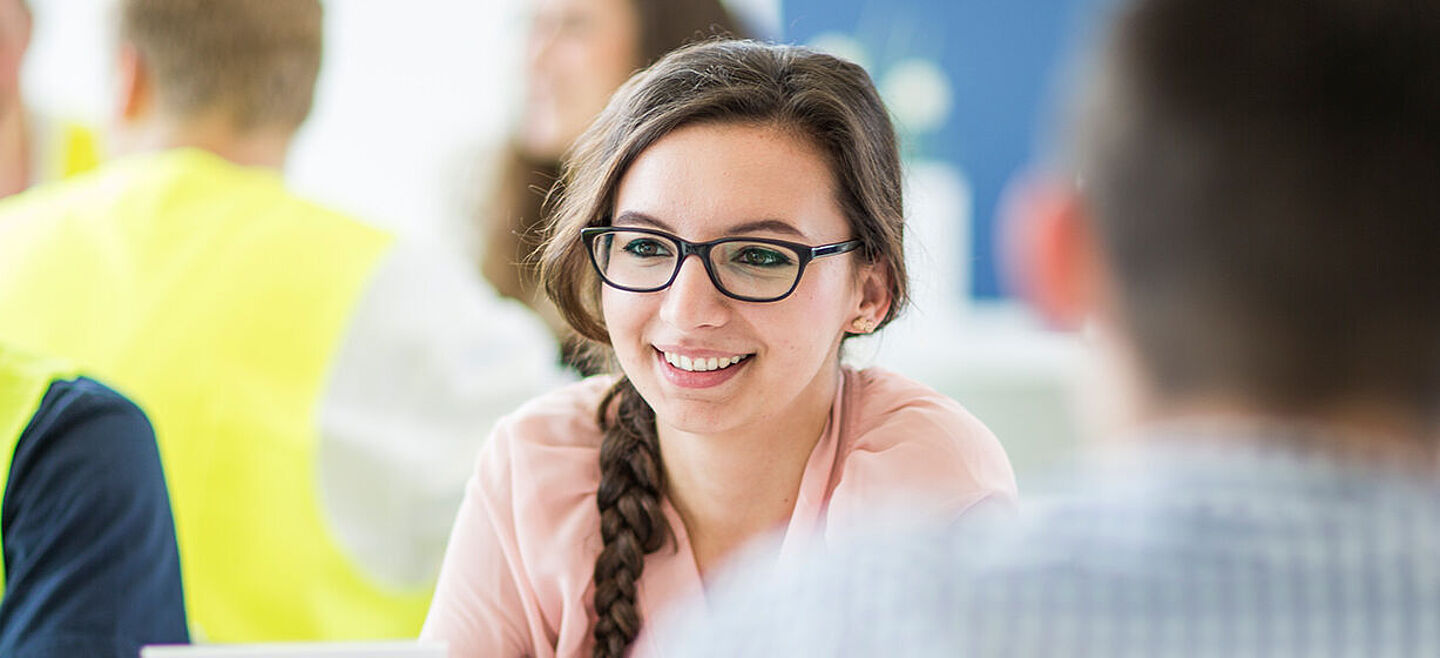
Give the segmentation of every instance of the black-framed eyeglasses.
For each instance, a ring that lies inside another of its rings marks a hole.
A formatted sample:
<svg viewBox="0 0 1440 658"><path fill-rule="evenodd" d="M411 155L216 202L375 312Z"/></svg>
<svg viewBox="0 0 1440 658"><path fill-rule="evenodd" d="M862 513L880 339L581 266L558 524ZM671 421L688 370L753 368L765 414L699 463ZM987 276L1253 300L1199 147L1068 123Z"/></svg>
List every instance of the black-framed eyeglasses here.
<svg viewBox="0 0 1440 658"><path fill-rule="evenodd" d="M594 227L582 229L581 236L596 270L605 284L624 291L645 293L663 290L672 284L686 258L693 254L700 258L711 281L720 292L730 298L748 302L774 302L785 298L795 290L808 263L815 259L849 252L861 247L862 241L855 240L815 246L770 239L741 237L723 238L706 242L691 242L659 230L636 228Z"/></svg>

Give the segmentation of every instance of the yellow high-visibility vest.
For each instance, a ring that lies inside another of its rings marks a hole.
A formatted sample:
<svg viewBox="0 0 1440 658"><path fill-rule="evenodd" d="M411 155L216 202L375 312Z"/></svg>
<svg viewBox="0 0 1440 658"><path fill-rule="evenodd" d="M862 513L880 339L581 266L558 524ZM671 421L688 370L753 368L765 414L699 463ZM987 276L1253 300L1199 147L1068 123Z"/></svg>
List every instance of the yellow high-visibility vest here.
<svg viewBox="0 0 1440 658"><path fill-rule="evenodd" d="M0 201L0 340L70 360L132 398L148 412L156 431L174 508L188 613L197 638L223 642L414 637L419 631L432 589L395 589L368 578L327 527L318 494L316 414L328 371L364 285L392 243L391 235L291 196L277 172L239 167L201 150L183 149L115 161L91 173Z"/></svg>
<svg viewBox="0 0 1440 658"><path fill-rule="evenodd" d="M19 439L31 422L48 390L55 381L74 378L74 369L61 362L33 357L0 347L0 492L6 491L8 477ZM0 598L3 598L5 579L4 563L0 560ZM0 519L0 554L3 554L3 519Z"/></svg>

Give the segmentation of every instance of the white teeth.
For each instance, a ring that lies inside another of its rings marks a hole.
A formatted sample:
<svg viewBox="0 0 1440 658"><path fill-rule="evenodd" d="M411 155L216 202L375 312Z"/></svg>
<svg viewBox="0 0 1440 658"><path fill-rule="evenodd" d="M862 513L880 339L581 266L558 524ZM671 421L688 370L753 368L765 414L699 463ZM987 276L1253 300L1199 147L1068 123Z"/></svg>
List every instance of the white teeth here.
<svg viewBox="0 0 1440 658"><path fill-rule="evenodd" d="M727 357L691 358L684 355L662 352L665 361L679 369L695 372L702 372L722 369L738 363L746 358L745 354Z"/></svg>

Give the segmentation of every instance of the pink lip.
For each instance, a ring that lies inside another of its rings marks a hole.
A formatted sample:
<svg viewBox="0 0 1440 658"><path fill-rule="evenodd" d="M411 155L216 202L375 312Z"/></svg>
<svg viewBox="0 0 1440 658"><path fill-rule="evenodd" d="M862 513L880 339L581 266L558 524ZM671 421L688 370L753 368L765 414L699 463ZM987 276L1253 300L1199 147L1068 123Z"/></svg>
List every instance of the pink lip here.
<svg viewBox="0 0 1440 658"><path fill-rule="evenodd" d="M728 381L748 365L751 359L747 359L738 363L722 369L700 372L693 372L680 369L667 362L662 351L655 349L654 356L665 379L673 385L684 388L699 389L715 387ZM708 358L734 355L725 353L701 351L688 351L672 350L671 353L681 353L694 358L699 357Z"/></svg>

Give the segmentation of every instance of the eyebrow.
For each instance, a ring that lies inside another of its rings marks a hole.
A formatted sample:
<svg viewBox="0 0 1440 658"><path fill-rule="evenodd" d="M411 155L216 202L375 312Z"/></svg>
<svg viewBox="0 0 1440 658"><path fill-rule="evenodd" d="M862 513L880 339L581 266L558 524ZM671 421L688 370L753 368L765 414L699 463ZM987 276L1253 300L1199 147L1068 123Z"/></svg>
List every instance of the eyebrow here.
<svg viewBox="0 0 1440 658"><path fill-rule="evenodd" d="M726 236L736 236L766 231L793 236L803 239L808 239L807 235L789 223L776 219L765 219L743 223L729 228L726 232ZM640 212L632 211L626 211L612 221L612 225L620 226L625 225L645 225L675 234L675 229L661 220Z"/></svg>

